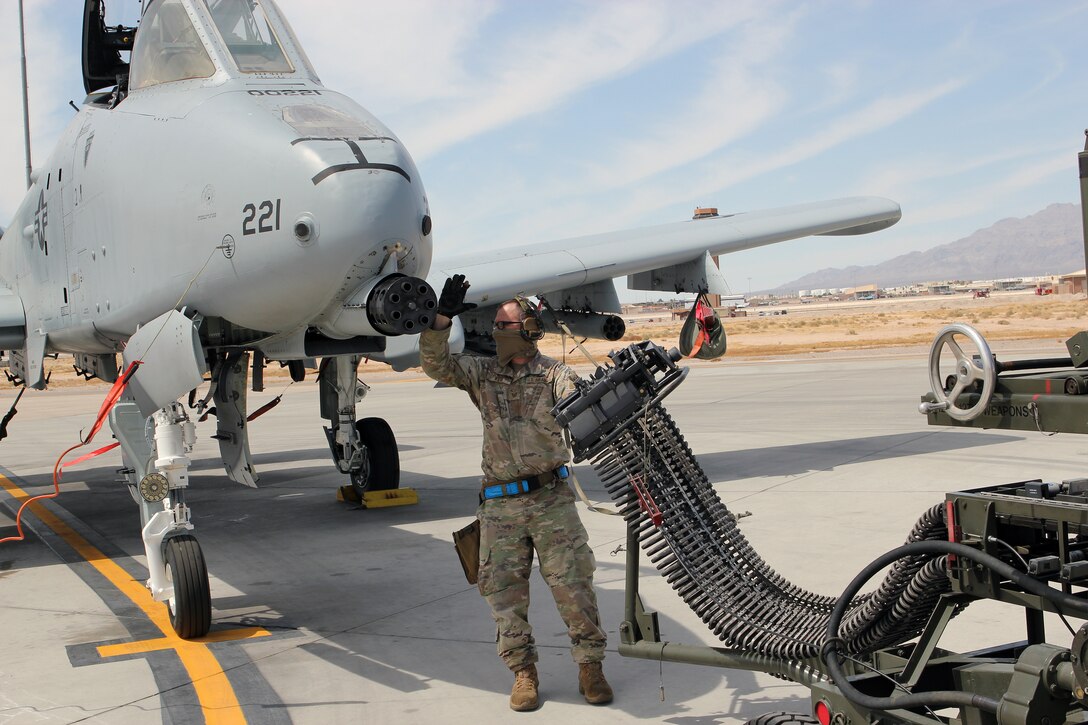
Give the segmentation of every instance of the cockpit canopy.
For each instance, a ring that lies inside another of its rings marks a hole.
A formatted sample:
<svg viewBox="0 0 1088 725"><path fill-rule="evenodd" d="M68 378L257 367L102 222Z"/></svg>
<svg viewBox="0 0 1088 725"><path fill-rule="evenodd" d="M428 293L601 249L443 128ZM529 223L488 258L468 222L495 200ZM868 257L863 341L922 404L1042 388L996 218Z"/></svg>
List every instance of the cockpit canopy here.
<svg viewBox="0 0 1088 725"><path fill-rule="evenodd" d="M274 73L290 73L294 70L276 36L262 7L251 0L209 0L208 6L218 31L240 71L247 73L269 72Z"/></svg>
<svg viewBox="0 0 1088 725"><path fill-rule="evenodd" d="M299 72L315 82L317 77L294 35L272 0L149 0L135 36L128 72L128 90L133 91L175 81L209 78L220 71L229 76L252 74L294 75Z"/></svg>
<svg viewBox="0 0 1088 725"><path fill-rule="evenodd" d="M132 53L129 80L129 91L174 81L209 77L215 73L216 68L199 36L182 0L158 0L149 6L139 25Z"/></svg>

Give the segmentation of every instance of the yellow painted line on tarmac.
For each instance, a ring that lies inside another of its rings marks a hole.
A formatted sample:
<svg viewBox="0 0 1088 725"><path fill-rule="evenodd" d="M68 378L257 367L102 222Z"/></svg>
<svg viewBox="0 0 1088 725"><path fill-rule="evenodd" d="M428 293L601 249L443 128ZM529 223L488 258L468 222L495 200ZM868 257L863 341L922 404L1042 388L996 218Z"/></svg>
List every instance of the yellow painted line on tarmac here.
<svg viewBox="0 0 1088 725"><path fill-rule="evenodd" d="M269 636L269 632L262 628L251 627L210 633L204 637L194 640L185 640L175 636L108 645L102 645L97 648L99 655L104 658L195 646L203 646L209 643L246 640Z"/></svg>
<svg viewBox="0 0 1088 725"><path fill-rule="evenodd" d="M122 593L141 609L165 637L145 641L98 647L100 654L105 657L170 649L175 650L192 683L206 720L211 725L245 723L246 719L233 689L220 664L208 647L208 643L267 636L271 633L259 627L215 633L196 640L186 640L177 636L170 623L167 608L153 599L146 587L37 501L28 507L42 522L56 533ZM31 497L5 476L0 474L0 485L20 503Z"/></svg>

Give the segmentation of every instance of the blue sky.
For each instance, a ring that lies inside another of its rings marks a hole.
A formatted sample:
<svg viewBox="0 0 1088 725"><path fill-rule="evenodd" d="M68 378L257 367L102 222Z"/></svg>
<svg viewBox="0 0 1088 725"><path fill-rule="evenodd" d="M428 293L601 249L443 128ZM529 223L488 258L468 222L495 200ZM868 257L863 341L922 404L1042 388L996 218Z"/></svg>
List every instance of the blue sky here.
<svg viewBox="0 0 1088 725"><path fill-rule="evenodd" d="M822 268L878 263L896 255L952 241L1003 218L1032 214L1051 203L1079 201L1076 159L1088 121L1088 55L1082 35L1088 24L1088 2L946 2L876 0L823 2L661 1L401 0L395 4L355 0L279 0L325 84L356 99L395 130L417 161L432 205L437 244L468 250L683 220L698 206L717 206L723 214L864 193L892 198L903 206L904 220L886 232L854 238L812 238L722 257L723 272L736 292L769 288ZM79 67L81 1L26 0L34 158L41 163L83 95ZM15 2L6 0L0 10L2 80L8 101L0 112L0 144L7 167L0 176L0 225L11 217L24 187ZM135 15L136 0L108 0L111 17Z"/></svg>

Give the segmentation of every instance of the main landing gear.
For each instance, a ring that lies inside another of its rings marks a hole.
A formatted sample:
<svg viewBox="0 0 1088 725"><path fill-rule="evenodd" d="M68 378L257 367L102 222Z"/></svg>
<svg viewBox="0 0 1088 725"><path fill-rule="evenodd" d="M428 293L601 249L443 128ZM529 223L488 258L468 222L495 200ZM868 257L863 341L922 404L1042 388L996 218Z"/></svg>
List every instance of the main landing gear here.
<svg viewBox="0 0 1088 725"><path fill-rule="evenodd" d="M140 506L142 534L149 573L148 587L154 599L166 603L172 627L180 637L188 639L204 636L210 630L211 618L210 588L206 564L198 542L191 532L193 528L189 509L185 502L185 491L188 485L189 454L195 442L195 428L182 405L176 402L158 410L149 418L143 417L133 399L122 397L109 414L110 426L121 445L123 466L121 472L133 498Z"/></svg>
<svg viewBox="0 0 1088 725"><path fill-rule="evenodd" d="M348 475L354 495L365 507L380 499L386 502L396 500L400 482L399 455L394 434L385 419L373 417L356 420L356 407L370 389L358 379L357 372L361 357L356 355L324 357L319 372L321 417L329 421L325 429L333 459L339 471Z"/></svg>

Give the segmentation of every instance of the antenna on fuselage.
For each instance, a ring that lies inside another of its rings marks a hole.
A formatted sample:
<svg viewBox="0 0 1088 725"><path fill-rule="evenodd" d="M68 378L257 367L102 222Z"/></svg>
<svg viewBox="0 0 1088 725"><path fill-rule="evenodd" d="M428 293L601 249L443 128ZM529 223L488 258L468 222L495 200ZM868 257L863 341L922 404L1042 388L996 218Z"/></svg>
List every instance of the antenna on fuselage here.
<svg viewBox="0 0 1088 725"><path fill-rule="evenodd" d="M22 79L22 99L24 126L24 138L26 166L25 171L27 188L30 188L32 169L30 138L27 70L25 44L25 28L24 23L23 0L19 0L18 6L19 16L20 40L21 69Z"/></svg>

